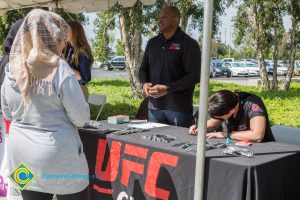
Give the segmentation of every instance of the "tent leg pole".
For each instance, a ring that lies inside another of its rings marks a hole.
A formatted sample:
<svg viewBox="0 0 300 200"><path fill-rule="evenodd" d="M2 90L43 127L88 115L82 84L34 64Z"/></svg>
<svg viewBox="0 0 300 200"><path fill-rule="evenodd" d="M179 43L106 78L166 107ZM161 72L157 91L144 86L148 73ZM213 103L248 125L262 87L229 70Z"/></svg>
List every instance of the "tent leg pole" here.
<svg viewBox="0 0 300 200"><path fill-rule="evenodd" d="M204 0L204 12L203 35L203 40L201 64L200 101L198 123L197 150L196 165L195 172L196 176L195 177L194 200L203 200L204 181L204 177L205 173L204 169L205 165L205 155L207 124L207 116L208 94L208 89L210 73L210 60L211 60L210 56L211 46L212 31L213 9L213 0Z"/></svg>

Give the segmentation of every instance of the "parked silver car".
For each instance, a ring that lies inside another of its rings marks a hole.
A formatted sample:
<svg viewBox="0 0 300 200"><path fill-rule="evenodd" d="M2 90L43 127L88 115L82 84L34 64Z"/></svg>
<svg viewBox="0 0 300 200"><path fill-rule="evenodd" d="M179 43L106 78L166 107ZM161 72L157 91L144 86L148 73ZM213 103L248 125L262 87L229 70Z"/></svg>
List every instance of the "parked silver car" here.
<svg viewBox="0 0 300 200"><path fill-rule="evenodd" d="M216 72L212 62L210 64L210 78L212 78L216 76Z"/></svg>
<svg viewBox="0 0 300 200"><path fill-rule="evenodd" d="M106 70L120 69L123 70L125 69L125 57L123 56L115 56L117 57L113 57L110 61L107 62L109 63L102 64L103 69Z"/></svg>
<svg viewBox="0 0 300 200"><path fill-rule="evenodd" d="M265 65L267 73L269 74L273 74L273 67L274 63L269 61L265 61Z"/></svg>

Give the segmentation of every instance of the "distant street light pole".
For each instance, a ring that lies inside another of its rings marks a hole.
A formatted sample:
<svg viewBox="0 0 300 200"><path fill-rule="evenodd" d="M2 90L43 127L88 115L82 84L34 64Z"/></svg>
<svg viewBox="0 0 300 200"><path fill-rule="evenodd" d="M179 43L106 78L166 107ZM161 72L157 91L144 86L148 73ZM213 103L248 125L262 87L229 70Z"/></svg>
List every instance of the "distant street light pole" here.
<svg viewBox="0 0 300 200"><path fill-rule="evenodd" d="M229 43L228 47L229 55L229 59L231 56L231 46L230 48L231 43L231 39L232 35L231 34L231 30L232 26L230 26L229 33Z"/></svg>
<svg viewBox="0 0 300 200"><path fill-rule="evenodd" d="M225 47L227 43L226 39L227 39L226 33L227 33L226 27L225 30Z"/></svg>

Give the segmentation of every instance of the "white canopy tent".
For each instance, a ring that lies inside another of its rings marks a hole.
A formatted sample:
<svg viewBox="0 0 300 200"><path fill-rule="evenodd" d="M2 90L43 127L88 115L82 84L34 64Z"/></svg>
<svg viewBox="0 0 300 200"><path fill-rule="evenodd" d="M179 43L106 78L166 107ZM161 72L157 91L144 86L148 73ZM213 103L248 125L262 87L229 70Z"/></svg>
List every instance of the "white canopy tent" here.
<svg viewBox="0 0 300 200"><path fill-rule="evenodd" d="M207 118L208 91L209 79L210 54L211 46L212 29L213 7L213 0L200 0L204 2L204 7L203 40L201 63L200 101L199 111L198 130L199 133L197 141L197 151L196 170L195 185L194 200L202 200L203 198L204 179L205 147L205 143L206 139L205 134L207 130L206 124ZM20 8L33 7L40 6L57 8L63 8L67 12L73 13L90 12L102 11L107 10L113 6L118 2L125 7L132 7L137 0L0 0L0 13L8 10L12 10ZM149 5L154 4L157 0L139 0L145 5ZM169 3L172 1L179 1L177 0L164 0Z"/></svg>
<svg viewBox="0 0 300 200"><path fill-rule="evenodd" d="M135 4L137 0L0 0L0 11L17 9L20 8L40 6L50 7L54 7L63 8L66 12L75 13L80 13L84 11L87 12L94 12L107 10L113 6L118 2L124 7L131 7ZM157 0L139 0L145 5L150 5L154 4Z"/></svg>

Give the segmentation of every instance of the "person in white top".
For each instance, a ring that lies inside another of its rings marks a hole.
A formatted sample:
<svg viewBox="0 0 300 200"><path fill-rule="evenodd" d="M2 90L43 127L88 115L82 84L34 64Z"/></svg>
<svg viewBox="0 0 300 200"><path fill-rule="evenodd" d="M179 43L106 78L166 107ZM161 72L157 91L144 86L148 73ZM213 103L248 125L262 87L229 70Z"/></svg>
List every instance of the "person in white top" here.
<svg viewBox="0 0 300 200"><path fill-rule="evenodd" d="M67 33L67 24L58 14L34 8L26 17L18 32L11 49L9 66L1 91L1 104L4 117L11 121L10 134L8 144L8 168L11 173L22 161L36 177L32 178L27 173L15 174L16 182L29 184L21 192L23 200L52 200L55 193L58 200L84 200L89 198L87 187L89 183L87 162L77 128L82 126L89 121L90 116L89 107L80 91L80 86L73 72L68 64L59 57L64 46Z"/></svg>

